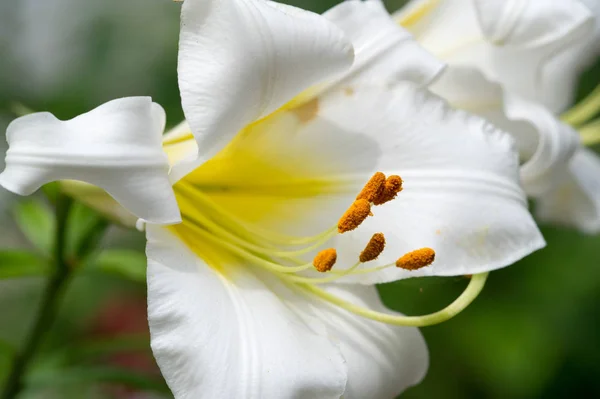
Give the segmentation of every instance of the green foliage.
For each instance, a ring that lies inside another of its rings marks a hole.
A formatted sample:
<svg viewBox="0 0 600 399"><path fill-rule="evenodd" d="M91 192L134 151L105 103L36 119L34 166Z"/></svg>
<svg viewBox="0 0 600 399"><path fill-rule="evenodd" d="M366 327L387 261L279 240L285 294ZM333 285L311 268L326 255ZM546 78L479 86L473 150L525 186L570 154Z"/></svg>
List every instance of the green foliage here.
<svg viewBox="0 0 600 399"><path fill-rule="evenodd" d="M4 251L0 251L0 279L34 276L42 276L48 274L50 268L45 260L40 258L38 255L26 251L6 250Z"/></svg>
<svg viewBox="0 0 600 399"><path fill-rule="evenodd" d="M87 270L95 270L114 275L138 283L146 284L146 258L144 254L133 250L115 249L108 249L99 254L96 258L92 260Z"/></svg>
<svg viewBox="0 0 600 399"><path fill-rule="evenodd" d="M71 363L81 363L119 353L140 352L150 353L150 342L148 334L131 334L127 335L123 335L106 338L100 338L76 343L67 347L61 352L61 356L65 356Z"/></svg>
<svg viewBox="0 0 600 399"><path fill-rule="evenodd" d="M159 376L140 372L128 368L112 365L111 357L138 352L146 355L150 360L150 343L148 334L130 334L106 338L90 339L64 346L41 357L26 378L27 391L31 394L45 394L50 391L61 392L67 392L74 388L87 389L98 384L113 384L126 386L130 389L159 393L168 395L170 393L167 386Z"/></svg>
<svg viewBox="0 0 600 399"><path fill-rule="evenodd" d="M73 259L81 260L92 253L98 246L109 224L106 220L95 211L80 203L75 203L72 207L68 220L66 243L66 253L68 258Z"/></svg>
<svg viewBox="0 0 600 399"><path fill-rule="evenodd" d="M99 383L111 383L122 384L128 387L145 391L169 394L170 392L164 381L159 378L153 377L122 367L100 366L82 366L62 369L47 370L30 375L26 381L29 390L37 390L47 388L57 389L65 386L76 385L84 386Z"/></svg>
<svg viewBox="0 0 600 399"><path fill-rule="evenodd" d="M47 205L37 198L22 200L15 205L13 214L16 222L22 232L34 246L38 250L45 255L50 255L53 242L53 235L55 227L55 222L52 212Z"/></svg>

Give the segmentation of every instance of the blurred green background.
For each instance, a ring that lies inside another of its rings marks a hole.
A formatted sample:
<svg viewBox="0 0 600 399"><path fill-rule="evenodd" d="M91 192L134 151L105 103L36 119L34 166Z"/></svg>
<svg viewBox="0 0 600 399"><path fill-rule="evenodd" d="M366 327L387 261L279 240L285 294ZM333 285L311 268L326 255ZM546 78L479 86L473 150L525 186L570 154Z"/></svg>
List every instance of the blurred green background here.
<svg viewBox="0 0 600 399"><path fill-rule="evenodd" d="M493 273L484 292L468 310L449 322L422 330L430 346L431 369L423 383L402 395L407 398L541 398L600 397L600 246L600 236L586 236L568 229L544 227L548 247L513 266ZM75 0L1 0L0 5L0 132L14 116L14 104L19 103L36 110L47 110L64 119L71 118L115 97L147 94L166 109L170 126L183 119L177 85L176 66L179 6L166 0L106 0L88 3ZM40 398L140 398L161 397L164 387L148 350L145 304L143 235L113 226L99 245L109 253L76 278L70 286L56 322L49 332L29 378L30 388L23 397ZM28 332L40 300L44 279L40 277L0 280L0 381L6 377L9 361L3 346L19 346ZM52 235L51 205L41 196L17 205L15 197L0 190L0 248L32 248L32 239L39 249ZM437 310L455 298L467 284L464 278L403 281L379 287L385 302L393 308L412 315ZM600 82L600 63L581 76L580 98ZM98 217L81 206L72 225L74 242L80 239L82 221L96 221ZM321 12L337 3L332 0L295 0L288 3ZM118 367L133 371L123 379L110 373ZM390 10L396 10L404 1L387 1ZM119 382L139 388L145 395L124 387ZM18 227L28 224L36 226L33 232Z"/></svg>

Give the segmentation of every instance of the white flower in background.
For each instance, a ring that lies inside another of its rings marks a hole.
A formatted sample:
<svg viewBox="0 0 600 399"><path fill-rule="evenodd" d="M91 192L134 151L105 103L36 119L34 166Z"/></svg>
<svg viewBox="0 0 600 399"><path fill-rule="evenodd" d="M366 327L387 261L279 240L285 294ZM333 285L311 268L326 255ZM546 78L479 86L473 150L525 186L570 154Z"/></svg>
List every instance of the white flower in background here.
<svg viewBox="0 0 600 399"><path fill-rule="evenodd" d="M455 106L483 116L513 135L517 141L522 161L521 175L526 192L537 200L537 213L540 219L575 226L586 232L595 233L600 232L600 159L591 151L581 145L576 129L582 133L583 142L594 142L600 135L600 126L597 121L584 126L600 107L598 92L591 99L584 112L578 107L571 112L580 118L565 117L562 123L558 116L573 100L578 75L600 52L600 1L509 1L425 0L411 2L396 14L397 20L412 33L422 46L448 64L448 69L431 89Z"/></svg>
<svg viewBox="0 0 600 399"><path fill-rule="evenodd" d="M36 114L14 121L9 130L8 167L0 179L4 186L28 193L43 180L77 178L105 188L132 213L146 220L149 317L153 352L176 398L391 398L422 379L429 363L425 343L416 326L432 324L451 317L473 300L485 282L485 274L474 276L464 294L447 310L423 317L405 317L384 308L372 284L423 275L455 275L483 273L512 263L544 245L518 182L518 161L511 138L478 117L450 109L445 102L418 87L429 84L444 67L425 52L388 16L379 1L347 1L321 16L276 3L259 0L187 0L183 3L179 63L179 82L183 106L192 133L183 124L162 140L171 165L172 191L162 183L167 176L154 131L161 123L155 104L129 111L118 104L142 99L117 100L72 121L58 122L48 114ZM165 227L156 223L176 222L172 207L157 213L156 200L171 204L174 190L183 222ZM140 189L144 202L121 202ZM40 138L57 136L62 140L48 148ZM138 135L145 119L147 136ZM139 140L139 148L121 134ZM156 166L146 172L142 160ZM130 127L104 122L117 119ZM163 185L145 184L146 177ZM109 168L117 163L124 165L119 171ZM111 114L98 111L113 106ZM123 179L129 183L117 189Z"/></svg>

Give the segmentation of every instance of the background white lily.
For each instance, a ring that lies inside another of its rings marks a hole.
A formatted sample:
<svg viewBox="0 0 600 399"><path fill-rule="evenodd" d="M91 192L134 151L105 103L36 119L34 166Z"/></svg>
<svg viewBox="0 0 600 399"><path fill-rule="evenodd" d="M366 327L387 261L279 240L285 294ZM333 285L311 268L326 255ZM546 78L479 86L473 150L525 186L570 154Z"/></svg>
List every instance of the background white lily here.
<svg viewBox="0 0 600 399"><path fill-rule="evenodd" d="M167 382L178 398L217 397L378 397L387 398L420 381L427 367L427 352L419 330L363 319L323 301L331 294L354 305L385 313L373 286L323 286L326 294L310 295L322 281L310 274L293 274L290 234L307 236L314 242L324 237L339 250L341 267L350 267L374 231L383 231L392 243L380 259L382 264L420 246L433 246L439 256L433 266L413 272L391 268L338 276L347 281L368 284L419 275L454 275L484 272L508 265L545 244L526 208L526 201L518 183L518 163L511 138L479 118L450 109L445 102L414 86L430 83L442 66L413 44L410 37L391 21L377 2L345 2L326 16L347 31L357 45L355 69L343 74L352 62L351 46L339 29L322 17L293 8L262 1L187 1L183 4L180 49L180 83L182 103L196 141L180 134L166 146L191 143L171 173L184 222L170 229L148 224L148 301L153 350ZM375 216L351 234L317 234L334 224L374 171L403 175L407 184L397 200L374 210ZM385 81L373 82L368 71L387 71ZM314 88L289 103L293 97L308 87ZM145 138L156 150L156 141L150 136ZM298 255L312 251L294 249ZM200 162L192 157L199 150ZM227 41L218 40L227 31ZM382 47L378 37L388 40Z"/></svg>
<svg viewBox="0 0 600 399"><path fill-rule="evenodd" d="M600 161L594 153L582 147L576 130L559 119L559 114L572 102L578 75L594 59L600 50L597 24L599 8L596 1L559 1L551 2L430 0L432 1L414 1L396 13L396 19L414 34L418 42L450 66L431 89L458 107L479 114L511 133L517 141L522 159L521 176L527 193L537 199L537 214L540 219L575 226L584 231L594 233L600 231Z"/></svg>

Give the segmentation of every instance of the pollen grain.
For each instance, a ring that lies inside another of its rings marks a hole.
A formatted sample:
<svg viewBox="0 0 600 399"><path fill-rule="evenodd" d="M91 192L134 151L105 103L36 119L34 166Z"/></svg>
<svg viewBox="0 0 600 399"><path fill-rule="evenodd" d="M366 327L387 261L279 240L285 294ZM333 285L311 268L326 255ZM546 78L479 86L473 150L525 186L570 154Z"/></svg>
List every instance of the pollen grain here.
<svg viewBox="0 0 600 399"><path fill-rule="evenodd" d="M383 251L385 247L385 238L383 233L375 233L370 240L363 251L361 253L358 260L362 263L368 262L376 259Z"/></svg>
<svg viewBox="0 0 600 399"><path fill-rule="evenodd" d="M369 180L365 185L361 191L356 198L357 200L361 199L365 199L370 202L372 202L378 198L383 194L385 187L386 180L386 176L381 172L376 172Z"/></svg>
<svg viewBox="0 0 600 399"><path fill-rule="evenodd" d="M435 250L426 247L412 251L406 254L399 258L396 262L396 266L403 269L408 270L417 270L430 265L434 262L435 258Z"/></svg>
<svg viewBox="0 0 600 399"><path fill-rule="evenodd" d="M381 194L376 198L372 201L376 205L381 205L394 199L397 195L403 189L402 186L403 182L400 176L396 175L390 175L386 180Z"/></svg>
<svg viewBox="0 0 600 399"><path fill-rule="evenodd" d="M370 202L365 199L358 199L352 204L340 219L338 223L338 233L344 233L356 229L371 213L371 209Z"/></svg>
<svg viewBox="0 0 600 399"><path fill-rule="evenodd" d="M313 265L316 270L320 272L327 272L331 270L335 263L337 259L337 253L334 248L331 248L320 251L313 260Z"/></svg>

